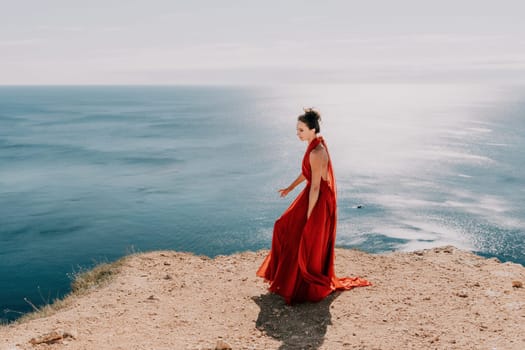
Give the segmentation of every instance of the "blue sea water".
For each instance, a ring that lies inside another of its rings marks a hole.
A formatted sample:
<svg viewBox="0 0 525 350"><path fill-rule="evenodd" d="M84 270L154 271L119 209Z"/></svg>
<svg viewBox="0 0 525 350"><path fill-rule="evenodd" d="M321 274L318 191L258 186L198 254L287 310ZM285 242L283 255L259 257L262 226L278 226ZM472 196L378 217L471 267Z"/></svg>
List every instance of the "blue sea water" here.
<svg viewBox="0 0 525 350"><path fill-rule="evenodd" d="M68 293L71 274L100 262L111 261L133 251L173 249L212 256L265 248L270 246L273 223L300 190L296 189L284 200L276 192L298 176L305 145L295 137L296 116L306 107L317 107L323 114L322 132L330 149L338 183L339 211L337 245L379 253L395 250L411 250L450 244L482 254L525 264L525 88L512 86L393 84L336 85L260 87L202 86L142 87L120 86L0 87L0 321L10 321L31 309L25 298L38 306Z"/></svg>

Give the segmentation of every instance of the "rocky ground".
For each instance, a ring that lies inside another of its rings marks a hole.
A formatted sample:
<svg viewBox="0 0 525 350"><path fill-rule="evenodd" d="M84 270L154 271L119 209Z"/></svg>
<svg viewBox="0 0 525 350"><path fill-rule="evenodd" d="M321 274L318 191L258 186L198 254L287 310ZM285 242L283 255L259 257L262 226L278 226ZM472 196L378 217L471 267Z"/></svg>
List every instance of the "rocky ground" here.
<svg viewBox="0 0 525 350"><path fill-rule="evenodd" d="M416 252L374 255L354 250L336 249L336 271L339 276L361 276L371 281L373 286L335 293L319 303L286 306L280 297L267 293L267 285L254 274L267 252L248 252L227 256L219 256L214 259L171 251L153 252L128 256L119 265L119 272L104 284L68 298L57 312L31 320L0 327L0 350L31 349L167 349L370 349L525 349L525 268L517 264L499 262L495 259L486 259L452 247L443 247Z"/></svg>

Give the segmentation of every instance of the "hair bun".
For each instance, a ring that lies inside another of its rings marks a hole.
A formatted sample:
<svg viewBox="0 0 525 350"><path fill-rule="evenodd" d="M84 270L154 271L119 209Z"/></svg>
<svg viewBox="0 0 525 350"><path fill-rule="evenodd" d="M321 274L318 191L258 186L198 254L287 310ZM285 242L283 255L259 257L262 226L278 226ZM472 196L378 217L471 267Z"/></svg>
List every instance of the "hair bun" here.
<svg viewBox="0 0 525 350"><path fill-rule="evenodd" d="M309 120L314 121L320 121L321 119L321 117L318 111L317 111L312 108L304 108L304 117Z"/></svg>

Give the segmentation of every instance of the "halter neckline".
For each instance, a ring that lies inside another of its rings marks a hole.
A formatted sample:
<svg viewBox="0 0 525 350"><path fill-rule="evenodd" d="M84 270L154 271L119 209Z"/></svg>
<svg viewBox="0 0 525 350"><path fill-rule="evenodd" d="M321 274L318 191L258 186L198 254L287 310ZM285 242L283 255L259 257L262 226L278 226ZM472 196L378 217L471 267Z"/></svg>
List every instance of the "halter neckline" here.
<svg viewBox="0 0 525 350"><path fill-rule="evenodd" d="M323 143L323 139L322 136L317 136L308 144L307 151L308 152L312 150L316 147L321 143Z"/></svg>

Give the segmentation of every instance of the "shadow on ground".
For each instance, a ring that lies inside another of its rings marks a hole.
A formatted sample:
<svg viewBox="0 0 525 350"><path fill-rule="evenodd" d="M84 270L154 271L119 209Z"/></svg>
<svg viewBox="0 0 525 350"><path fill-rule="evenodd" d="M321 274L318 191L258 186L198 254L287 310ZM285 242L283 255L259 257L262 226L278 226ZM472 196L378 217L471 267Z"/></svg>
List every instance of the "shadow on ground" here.
<svg viewBox="0 0 525 350"><path fill-rule="evenodd" d="M282 342L279 350L312 349L317 349L322 345L328 326L331 322L330 305L338 296L341 292L334 292L323 300L317 303L304 303L291 306L287 305L281 297L271 293L252 298L256 304L260 307L260 312L256 321L256 328L264 332L268 335Z"/></svg>

